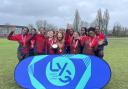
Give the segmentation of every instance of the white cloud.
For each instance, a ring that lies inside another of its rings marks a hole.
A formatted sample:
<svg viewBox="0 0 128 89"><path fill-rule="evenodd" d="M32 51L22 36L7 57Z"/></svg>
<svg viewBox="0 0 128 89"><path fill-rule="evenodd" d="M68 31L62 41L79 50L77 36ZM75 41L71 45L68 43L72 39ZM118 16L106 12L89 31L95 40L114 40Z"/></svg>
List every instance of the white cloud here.
<svg viewBox="0 0 128 89"><path fill-rule="evenodd" d="M95 18L97 10L100 8L103 10L108 9L110 13L110 26L112 26L115 22L119 22L125 26L127 26L127 22L128 18L127 19L128 11L127 12L128 4L128 0L121 0L123 1L117 0L0 0L1 3L0 8L0 24L8 23L22 25L26 25L30 23L34 23L36 20L40 19L44 19L51 23L59 26L63 26L67 24L69 22L73 22L75 9L78 9L81 17L82 19L87 21L88 22L92 22Z"/></svg>

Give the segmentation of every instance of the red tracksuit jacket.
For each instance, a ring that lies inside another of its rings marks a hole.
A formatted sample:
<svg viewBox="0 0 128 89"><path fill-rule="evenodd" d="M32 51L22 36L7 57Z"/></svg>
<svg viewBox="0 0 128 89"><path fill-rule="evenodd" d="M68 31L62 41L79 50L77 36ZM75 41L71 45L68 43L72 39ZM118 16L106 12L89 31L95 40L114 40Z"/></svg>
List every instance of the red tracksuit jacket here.
<svg viewBox="0 0 128 89"><path fill-rule="evenodd" d="M59 42L58 45L57 54L64 54L65 52L65 45L63 41L63 45L62 43L60 48L59 46Z"/></svg>
<svg viewBox="0 0 128 89"><path fill-rule="evenodd" d="M84 46L85 38L86 40L86 35L82 36L80 36L80 40L81 46Z"/></svg>
<svg viewBox="0 0 128 89"><path fill-rule="evenodd" d="M21 52L26 55L30 54L29 53L29 49L30 45L29 43L30 39L31 38L29 34L23 36L22 34L17 35L13 35L13 33L10 33L8 37L9 40L17 41L21 46Z"/></svg>
<svg viewBox="0 0 128 89"><path fill-rule="evenodd" d="M47 38L46 41L46 53L49 54L55 54L55 52L52 47L52 45L56 43L56 39L52 38L54 39L51 39Z"/></svg>
<svg viewBox="0 0 128 89"><path fill-rule="evenodd" d="M75 39L71 41L70 48L70 54L78 54L82 51L80 50L81 48L81 44L79 39Z"/></svg>
<svg viewBox="0 0 128 89"><path fill-rule="evenodd" d="M98 39L98 41L104 40L105 38L104 34L102 33L98 34L100 35L96 35Z"/></svg>
<svg viewBox="0 0 128 89"><path fill-rule="evenodd" d="M84 46L83 53L89 55L94 55L94 51L97 49L98 45L98 41L97 37L92 37L94 38L87 36L85 39Z"/></svg>
<svg viewBox="0 0 128 89"><path fill-rule="evenodd" d="M45 54L46 39L45 36L41 34L37 34L35 37L36 43L35 43L37 54Z"/></svg>
<svg viewBox="0 0 128 89"><path fill-rule="evenodd" d="M65 34L65 42L66 46L70 46L72 40L72 36L69 34L69 30L67 30Z"/></svg>

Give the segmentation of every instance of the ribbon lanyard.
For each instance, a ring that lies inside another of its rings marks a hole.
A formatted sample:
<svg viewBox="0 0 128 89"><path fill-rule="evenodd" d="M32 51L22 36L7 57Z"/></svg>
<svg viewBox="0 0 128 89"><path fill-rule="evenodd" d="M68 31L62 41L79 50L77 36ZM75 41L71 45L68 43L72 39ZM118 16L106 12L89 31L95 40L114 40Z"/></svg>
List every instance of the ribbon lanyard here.
<svg viewBox="0 0 128 89"><path fill-rule="evenodd" d="M48 40L49 40L48 44L51 46L54 44L53 39L49 38Z"/></svg>
<svg viewBox="0 0 128 89"><path fill-rule="evenodd" d="M89 42L90 40L89 46L92 47L95 40L93 37L92 41L90 37L90 39Z"/></svg>
<svg viewBox="0 0 128 89"><path fill-rule="evenodd" d="M31 47L34 48L34 45L35 41L33 40L31 40Z"/></svg>
<svg viewBox="0 0 128 89"><path fill-rule="evenodd" d="M26 45L26 34L24 37L22 34L22 37L23 47L27 46Z"/></svg>
<svg viewBox="0 0 128 89"><path fill-rule="evenodd" d="M74 48L76 48L78 44L78 40L76 41L75 42Z"/></svg>

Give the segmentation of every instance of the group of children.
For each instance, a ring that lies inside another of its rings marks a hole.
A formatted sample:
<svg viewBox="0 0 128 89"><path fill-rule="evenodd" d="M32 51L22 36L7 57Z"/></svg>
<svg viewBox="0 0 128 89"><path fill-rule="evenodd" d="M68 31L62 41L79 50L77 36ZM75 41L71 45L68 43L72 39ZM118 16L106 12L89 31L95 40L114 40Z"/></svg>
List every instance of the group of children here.
<svg viewBox="0 0 128 89"><path fill-rule="evenodd" d="M99 27L98 26L94 27L91 27L87 29L86 27L82 27L80 30L80 33L76 31L75 32L71 26L68 26L65 32L61 30L57 31L51 30L50 29L47 33L44 27L39 28L38 32L35 28L30 29L30 30L26 27L22 28L21 34L15 35L15 31L13 31L8 35L8 39L10 40L17 41L19 44L17 51L18 51L18 54L17 54L19 61L21 61L27 57L31 56L40 55L44 55L61 54L80 54L93 55L97 56L101 58L103 58L104 54L104 45L105 47L108 43L108 42L104 34L101 32Z"/></svg>

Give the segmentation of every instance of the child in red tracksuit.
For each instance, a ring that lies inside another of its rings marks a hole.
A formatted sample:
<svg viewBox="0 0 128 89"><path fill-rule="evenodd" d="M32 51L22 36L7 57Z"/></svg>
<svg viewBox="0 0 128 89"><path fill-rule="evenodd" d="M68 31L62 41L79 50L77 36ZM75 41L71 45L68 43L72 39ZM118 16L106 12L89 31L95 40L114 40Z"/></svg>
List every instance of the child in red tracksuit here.
<svg viewBox="0 0 128 89"><path fill-rule="evenodd" d="M64 54L65 53L65 49L64 36L62 32L58 32L57 35L57 46L58 44L57 52L55 53L60 54Z"/></svg>
<svg viewBox="0 0 128 89"><path fill-rule="evenodd" d="M98 40L95 33L95 28L91 27L89 29L89 34L88 32L89 36L88 35L85 39L84 45L83 54L91 55L95 55L95 50L97 49L98 45Z"/></svg>
<svg viewBox="0 0 128 89"><path fill-rule="evenodd" d="M29 45L30 47L29 42L31 38L29 34L29 29L27 27L23 27L25 28L22 28L21 34L17 35L14 35L14 31L11 32L8 37L9 40L17 41L20 45L19 47L21 47L19 49L20 55L18 54L19 61L21 61L25 58L29 56Z"/></svg>
<svg viewBox="0 0 128 89"><path fill-rule="evenodd" d="M81 46L81 51L83 51L83 48L85 40L87 36L87 28L86 27L82 27L81 30L80 40Z"/></svg>
<svg viewBox="0 0 128 89"><path fill-rule="evenodd" d="M98 47L96 51L95 52L96 56L100 57L101 58L105 57L104 56L104 46L108 45L108 42L106 36L101 32L99 27L97 25L95 28L96 36L98 40Z"/></svg>
<svg viewBox="0 0 128 89"><path fill-rule="evenodd" d="M73 32L74 32L71 26L68 26L65 34L65 41L66 53L70 53L70 46L73 36Z"/></svg>
<svg viewBox="0 0 128 89"><path fill-rule="evenodd" d="M71 41L70 48L70 54L80 54L81 52L81 44L79 38L80 34L78 32L74 32L73 35L73 37Z"/></svg>
<svg viewBox="0 0 128 89"><path fill-rule="evenodd" d="M45 32L45 28L41 27L39 30L39 34L36 34L34 38L35 38L35 54L37 55L41 55L46 54L46 48L45 50L46 46L46 41Z"/></svg>
<svg viewBox="0 0 128 89"><path fill-rule="evenodd" d="M29 54L29 56L34 56L35 55L34 51L36 42L35 35L36 37L36 33L37 33L35 28L32 28L31 31L30 35L33 36L31 40L30 41Z"/></svg>
<svg viewBox="0 0 128 89"><path fill-rule="evenodd" d="M46 40L46 54L56 54L57 48L57 41L55 37L54 36L54 32L53 31L49 31L48 34L48 38ZM54 49L54 44L56 47Z"/></svg>

